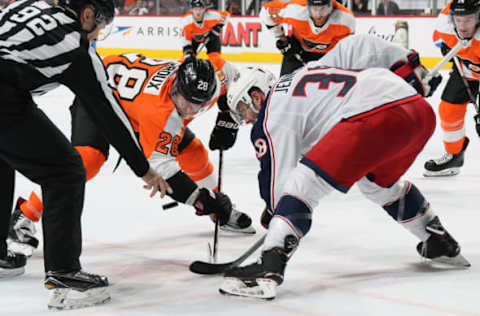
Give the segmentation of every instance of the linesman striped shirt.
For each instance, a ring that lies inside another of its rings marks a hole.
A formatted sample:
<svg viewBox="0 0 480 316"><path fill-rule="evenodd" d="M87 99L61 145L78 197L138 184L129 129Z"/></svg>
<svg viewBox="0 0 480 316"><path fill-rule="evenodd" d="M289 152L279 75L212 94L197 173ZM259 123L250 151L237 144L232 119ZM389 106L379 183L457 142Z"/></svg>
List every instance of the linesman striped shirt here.
<svg viewBox="0 0 480 316"><path fill-rule="evenodd" d="M137 140L129 120L115 98L111 89L108 85L106 73L101 60L89 43L86 32L82 30L81 25L73 13L58 6L52 6L43 1L27 0L18 0L0 11L0 85L8 84L14 86L20 90L32 92L45 92L61 84L67 86L82 102L90 116L102 131L109 141L125 159L137 176L144 176L148 170L149 165Z"/></svg>

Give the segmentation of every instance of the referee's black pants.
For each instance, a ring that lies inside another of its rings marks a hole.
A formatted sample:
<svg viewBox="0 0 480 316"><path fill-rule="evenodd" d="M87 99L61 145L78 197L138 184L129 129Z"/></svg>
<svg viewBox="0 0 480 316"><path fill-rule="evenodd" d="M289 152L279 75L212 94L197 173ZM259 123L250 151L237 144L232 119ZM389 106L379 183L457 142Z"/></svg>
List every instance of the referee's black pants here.
<svg viewBox="0 0 480 316"><path fill-rule="evenodd" d="M81 224L81 215L83 206L85 183L85 170L80 156L63 134L34 103L29 93L20 91L6 84L0 84L0 255L4 255L6 251L6 242L13 203L14 181L14 169L41 186L44 208L42 221L44 248L44 259L45 271L72 270L80 269L80 263L79 259L82 247Z"/></svg>

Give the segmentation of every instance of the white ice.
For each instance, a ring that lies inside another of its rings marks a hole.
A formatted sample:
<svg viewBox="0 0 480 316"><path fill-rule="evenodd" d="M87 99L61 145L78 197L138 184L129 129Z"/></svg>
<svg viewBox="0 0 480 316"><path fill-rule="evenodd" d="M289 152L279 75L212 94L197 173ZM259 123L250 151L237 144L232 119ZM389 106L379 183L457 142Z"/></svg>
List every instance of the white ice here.
<svg viewBox="0 0 480 316"><path fill-rule="evenodd" d="M220 276L199 276L189 272L188 267L192 260L207 260L207 243L212 242L213 224L208 218L195 216L192 207L181 206L164 212L161 207L169 199L149 198L140 181L123 163L116 173L111 173L118 157L115 152L96 178L87 184L85 204L82 221L84 243L81 259L84 270L107 275L111 282L112 301L104 305L76 311L64 311L61 315L277 315L423 315L480 315L480 208L480 143L474 130L472 106L466 116L466 129L471 142L466 154L466 162L459 176L446 178L423 178L422 173L424 161L443 154L440 127L405 176L420 188L446 227L461 244L463 254L473 265L467 270L430 266L416 254L416 238L393 221L381 208L366 200L355 187L346 195L335 192L323 200L315 211L312 228L289 263L283 285L279 287L277 299L268 302L222 296L217 291L223 280ZM229 261L239 256L265 232L258 222L264 205L258 194L256 176L258 164L249 141L249 127L244 127L239 134L235 147L224 154L223 189L241 209L251 215L258 232L255 236L220 236L219 262ZM51 315L47 308L47 291L43 287L43 260L41 246L28 262L24 276L0 281L0 316ZM68 107L73 96L64 88L60 88L36 100L67 136L70 132L70 119ZM192 122L191 128L206 144L216 116L215 110ZM18 174L16 195L27 196L32 189L40 188ZM442 86L429 101L437 110ZM212 162L217 163L218 154L214 152L210 154ZM270 65L271 70L278 73L279 65ZM257 252L249 261L256 260Z"/></svg>

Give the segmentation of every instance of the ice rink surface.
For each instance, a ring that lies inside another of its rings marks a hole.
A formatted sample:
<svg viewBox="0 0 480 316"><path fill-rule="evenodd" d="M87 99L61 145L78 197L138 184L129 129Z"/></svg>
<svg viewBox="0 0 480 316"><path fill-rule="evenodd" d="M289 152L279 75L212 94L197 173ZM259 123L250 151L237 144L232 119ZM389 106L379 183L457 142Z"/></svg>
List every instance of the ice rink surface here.
<svg viewBox="0 0 480 316"><path fill-rule="evenodd" d="M416 315L480 315L480 208L480 143L474 130L471 106L466 119L466 128L471 140L460 176L446 178L423 178L422 173L424 162L443 153L439 123L433 137L405 176L420 188L445 226L461 245L463 254L473 265L467 270L433 266L423 261L416 253L416 238L391 219L385 211L364 198L355 186L347 195L335 192L323 200L314 212L312 228L287 266L285 281L278 289L277 299L269 302L226 297L217 293L223 279L219 276L200 276L190 273L187 266L194 260L207 260L207 243L213 240L213 224L208 218L195 216L193 208L182 206L165 211L160 207L170 199L149 198L140 179L136 178L124 162L116 172L112 172L118 156L114 153L96 178L87 184L85 206L82 220L84 243L81 260L85 270L106 275L110 278L112 301L104 305L81 310L61 312L61 315L225 315L233 316L258 315L367 315L371 316ZM238 257L265 232L258 222L264 205L258 194L256 176L258 164L249 141L250 125L240 131L236 146L224 154L223 189L238 207L253 218L258 233L254 236L219 236L219 262L229 261ZM50 315L47 306L47 291L43 287L43 256L40 248L28 262L24 276L0 281L0 316ZM38 99L39 104L69 137L70 119L68 107L73 96L64 88L59 88ZM191 129L207 144L217 111L211 111L191 123ZM16 195L27 196L36 186L18 174ZM429 100L437 111L443 84ZM212 152L209 157L217 165L218 153ZM266 65L278 74L279 65ZM257 253L246 262L257 260Z"/></svg>

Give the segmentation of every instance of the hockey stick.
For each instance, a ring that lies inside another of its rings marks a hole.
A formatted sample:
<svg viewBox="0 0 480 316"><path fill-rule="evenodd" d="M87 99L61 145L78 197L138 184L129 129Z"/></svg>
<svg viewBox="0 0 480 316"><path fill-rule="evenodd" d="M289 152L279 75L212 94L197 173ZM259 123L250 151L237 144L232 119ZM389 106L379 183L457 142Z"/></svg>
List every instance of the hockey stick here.
<svg viewBox="0 0 480 316"><path fill-rule="evenodd" d="M467 44L468 44L466 40L459 40L457 44L446 54L443 58L429 73L424 79L425 82L429 82L433 77L437 75L439 71L443 68L444 65L452 59L459 50L467 46Z"/></svg>
<svg viewBox="0 0 480 316"><path fill-rule="evenodd" d="M471 102L474 106L477 114L473 117L477 134L480 136L480 119L479 106L469 84L465 77L465 75L458 59L455 55L453 58L457 69L468 94Z"/></svg>
<svg viewBox="0 0 480 316"><path fill-rule="evenodd" d="M199 274L210 275L223 273L230 269L239 265L243 262L262 245L266 237L266 234L262 237L243 254L240 257L233 261L219 264L200 261L194 261L189 267L190 271L194 273Z"/></svg>
<svg viewBox="0 0 480 316"><path fill-rule="evenodd" d="M214 239L213 242L213 250L210 257L212 262L216 263L217 261L217 257L218 239L218 235L219 223L218 216L216 216L215 221ZM223 161L223 151L221 148L219 151L219 158L218 179L218 191L221 192L222 177Z"/></svg>

